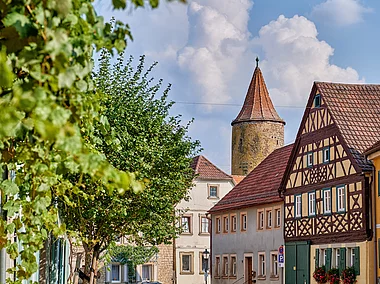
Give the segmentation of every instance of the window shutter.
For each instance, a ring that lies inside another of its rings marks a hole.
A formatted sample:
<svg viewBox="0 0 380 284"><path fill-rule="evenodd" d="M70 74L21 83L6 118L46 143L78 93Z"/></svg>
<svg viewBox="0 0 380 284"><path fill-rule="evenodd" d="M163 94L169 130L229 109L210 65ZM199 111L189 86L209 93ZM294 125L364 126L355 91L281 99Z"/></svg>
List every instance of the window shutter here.
<svg viewBox="0 0 380 284"><path fill-rule="evenodd" d="M316 249L315 252L315 268L319 267L319 249Z"/></svg>
<svg viewBox="0 0 380 284"><path fill-rule="evenodd" d="M330 270L331 268L331 264L332 250L333 249L330 248L326 249L326 271Z"/></svg>
<svg viewBox="0 0 380 284"><path fill-rule="evenodd" d="M340 256L339 271L342 272L346 267L346 248L340 248Z"/></svg>
<svg viewBox="0 0 380 284"><path fill-rule="evenodd" d="M359 247L355 247L354 250L355 255L354 264L355 271L356 275L360 275L360 249Z"/></svg>

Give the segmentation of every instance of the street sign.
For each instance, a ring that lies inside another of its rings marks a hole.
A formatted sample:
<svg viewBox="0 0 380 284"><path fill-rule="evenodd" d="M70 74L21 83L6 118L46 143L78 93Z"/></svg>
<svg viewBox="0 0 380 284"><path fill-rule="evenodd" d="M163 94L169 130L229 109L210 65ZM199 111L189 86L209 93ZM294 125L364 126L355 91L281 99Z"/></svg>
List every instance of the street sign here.
<svg viewBox="0 0 380 284"><path fill-rule="evenodd" d="M278 267L284 267L284 247L282 246L280 246L278 250Z"/></svg>

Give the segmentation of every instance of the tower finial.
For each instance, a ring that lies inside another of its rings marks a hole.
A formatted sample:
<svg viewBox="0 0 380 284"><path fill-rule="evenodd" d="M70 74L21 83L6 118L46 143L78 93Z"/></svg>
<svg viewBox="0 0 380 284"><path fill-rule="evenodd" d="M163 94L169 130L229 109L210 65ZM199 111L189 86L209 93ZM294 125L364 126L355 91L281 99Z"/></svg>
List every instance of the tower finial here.
<svg viewBox="0 0 380 284"><path fill-rule="evenodd" d="M257 55L256 60L256 67L258 67L259 63L259 57Z"/></svg>

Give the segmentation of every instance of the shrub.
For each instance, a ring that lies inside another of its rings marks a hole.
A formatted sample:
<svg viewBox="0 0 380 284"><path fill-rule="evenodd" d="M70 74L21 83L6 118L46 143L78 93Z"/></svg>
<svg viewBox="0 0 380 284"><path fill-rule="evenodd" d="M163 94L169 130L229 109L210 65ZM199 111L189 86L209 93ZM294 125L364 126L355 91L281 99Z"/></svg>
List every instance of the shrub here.
<svg viewBox="0 0 380 284"><path fill-rule="evenodd" d="M314 272L313 274L313 278L315 279L317 283L324 284L322 283L327 283L327 276L325 266L321 266L323 267L317 267Z"/></svg>
<svg viewBox="0 0 380 284"><path fill-rule="evenodd" d="M338 284L340 283L340 279L339 270L337 268L334 268L330 269L327 273L327 278L330 284Z"/></svg>

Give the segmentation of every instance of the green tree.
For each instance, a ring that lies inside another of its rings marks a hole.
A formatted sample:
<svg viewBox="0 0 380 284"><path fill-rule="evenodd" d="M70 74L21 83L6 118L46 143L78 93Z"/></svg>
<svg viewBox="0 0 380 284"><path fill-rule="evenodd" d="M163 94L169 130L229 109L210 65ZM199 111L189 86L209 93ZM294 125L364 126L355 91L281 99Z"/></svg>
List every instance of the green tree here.
<svg viewBox="0 0 380 284"><path fill-rule="evenodd" d="M141 191L126 191L121 195L115 191L111 193L102 189L103 185L86 178L86 193L96 196L95 199L73 197L72 202L78 205L64 212L64 218L68 229L73 232L83 243L87 256L91 256L91 280L96 273L99 256L120 236L127 236L131 242L141 245L154 245L170 242L178 233L179 229L176 223L175 205L185 198L192 183L193 173L190 167L192 158L199 150L199 142L191 140L187 135L189 123L182 126L180 116L173 117L168 114L173 102L166 102L170 86L164 89L162 95L157 96L162 86L162 80L155 84L149 75L154 65L144 72L144 57L141 57L138 66L134 70L131 58L124 67L122 54L114 65L110 64L111 53L104 49L100 61L100 70L94 74L96 91L101 93L102 101L100 114L103 121L94 125L96 147L114 167L122 171L135 172L137 180L145 183L145 189ZM87 257L87 267L89 266L89 257Z"/></svg>
<svg viewBox="0 0 380 284"><path fill-rule="evenodd" d="M131 38L129 26L117 20L113 25L104 23L103 18L96 15L92 0L0 0L0 145L1 157L0 164L4 181L0 184L1 196L1 204L5 219L0 218L0 249L5 248L12 259L19 259L17 266L9 271L16 274L18 283L27 278L38 269L34 253L41 249L50 231L59 236L66 228L57 224L57 209L54 205L54 200L58 198L66 202L65 206L75 206L75 197L93 199L97 192L91 195L86 192L85 178L73 180L68 178L69 174L87 178L102 185L98 187L107 192L128 192L132 184L135 189L141 188L134 180L133 175L115 168L88 142L95 139L93 125L105 123L99 115L99 92L93 92L94 84L91 76L93 51L102 48L119 51L125 49L127 37ZM133 7L144 6L157 7L159 0L132 0L127 2ZM127 0L112 0L115 9L126 8ZM9 236L15 234L23 247L23 251L18 251L18 247ZM17 171L15 181L9 179Z"/></svg>

